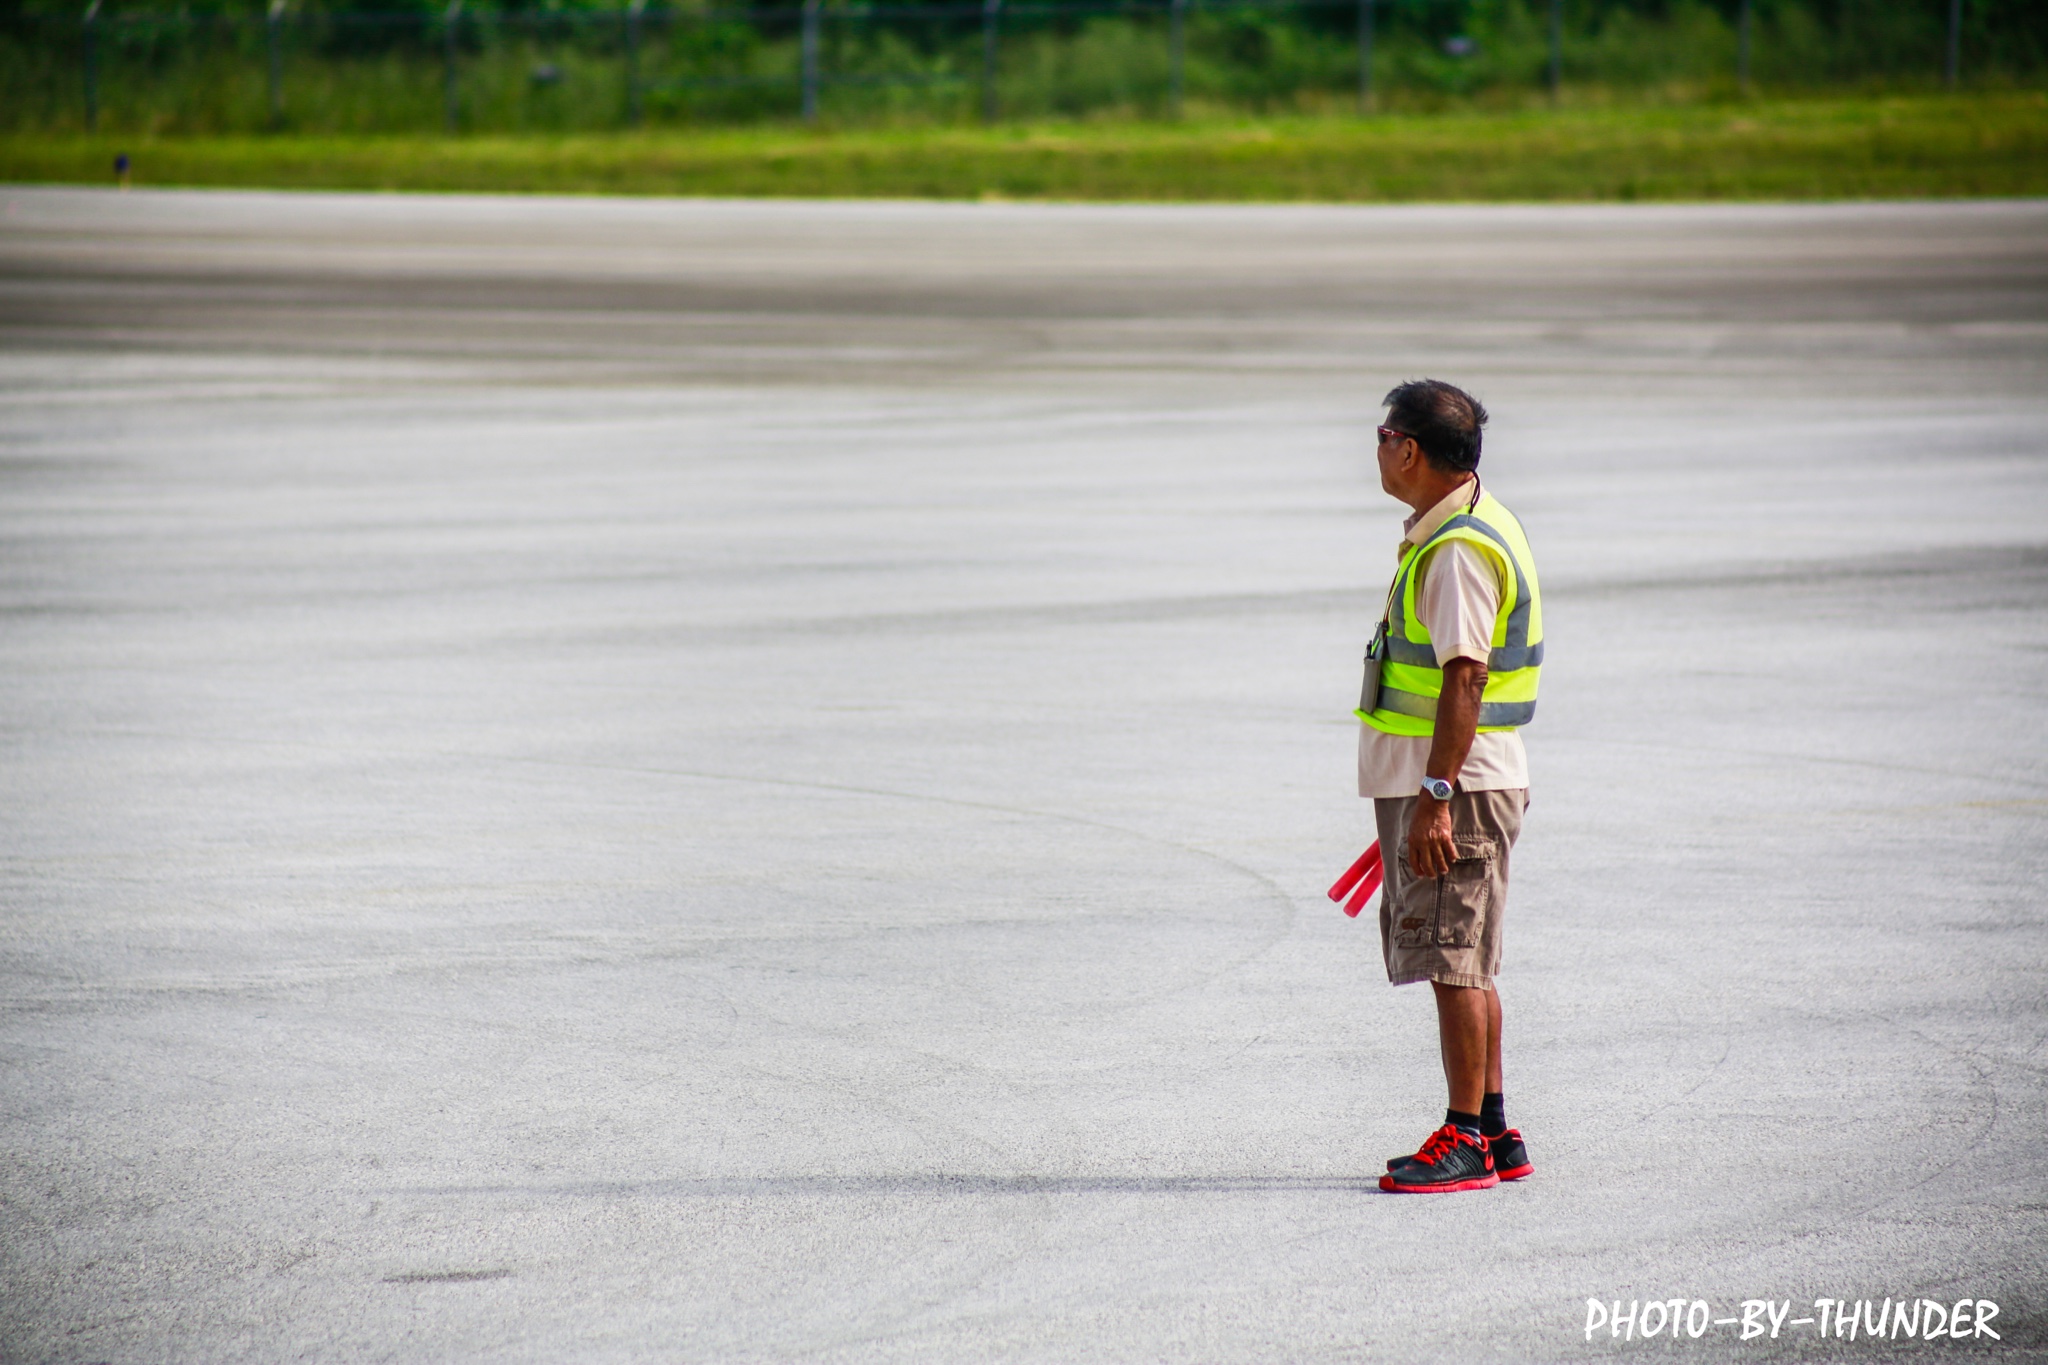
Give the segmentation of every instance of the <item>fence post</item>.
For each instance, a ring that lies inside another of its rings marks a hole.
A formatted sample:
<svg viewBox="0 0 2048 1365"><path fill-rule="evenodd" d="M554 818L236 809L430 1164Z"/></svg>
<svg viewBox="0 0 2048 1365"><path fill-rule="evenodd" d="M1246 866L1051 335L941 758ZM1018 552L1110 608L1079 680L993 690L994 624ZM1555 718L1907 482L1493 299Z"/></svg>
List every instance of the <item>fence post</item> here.
<svg viewBox="0 0 2048 1365"><path fill-rule="evenodd" d="M625 17L626 70L629 126L640 127L643 119L643 94L640 65L640 39L642 18L646 0L630 0Z"/></svg>
<svg viewBox="0 0 2048 1365"><path fill-rule="evenodd" d="M1749 37L1757 25L1757 7L1754 0L1743 0L1743 7L1735 18L1735 86L1745 94L1749 94Z"/></svg>
<svg viewBox="0 0 2048 1365"><path fill-rule="evenodd" d="M89 132L97 132L98 121L97 19L102 0L91 0L84 14L82 24L82 71L86 126Z"/></svg>
<svg viewBox="0 0 2048 1365"><path fill-rule="evenodd" d="M1359 0L1357 20L1358 26L1359 72L1359 113L1370 113L1373 92L1372 81L1372 66L1374 43L1374 0Z"/></svg>
<svg viewBox="0 0 2048 1365"><path fill-rule="evenodd" d="M1944 70L1945 86L1953 91L1959 83L1960 48L1963 11L1963 0L1950 0Z"/></svg>
<svg viewBox="0 0 2048 1365"><path fill-rule="evenodd" d="M1170 116L1177 120L1182 114L1184 89L1185 43L1185 20L1187 0L1169 0L1170 24Z"/></svg>
<svg viewBox="0 0 2048 1365"><path fill-rule="evenodd" d="M273 130L281 129L283 123L282 78L282 27L284 0L272 0L266 15L266 39L268 66L268 98L270 125Z"/></svg>
<svg viewBox="0 0 2048 1365"><path fill-rule="evenodd" d="M1552 0L1550 11L1549 36L1549 58L1548 79L1550 96L1554 104L1559 100L1561 92L1563 36L1563 0Z"/></svg>
<svg viewBox="0 0 2048 1365"><path fill-rule="evenodd" d="M1739 91L1745 95L1749 93L1751 86L1751 71L1753 19L1753 0L1741 0L1738 16L1738 39L1737 78Z"/></svg>
<svg viewBox="0 0 2048 1365"><path fill-rule="evenodd" d="M1001 0L983 0L983 25L982 115L985 123L994 124L998 117L998 93L997 89L999 28Z"/></svg>
<svg viewBox="0 0 2048 1365"><path fill-rule="evenodd" d="M818 116L820 73L821 0L803 0L801 42L801 83L802 117L805 122L814 123Z"/></svg>
<svg viewBox="0 0 2048 1365"><path fill-rule="evenodd" d="M444 93L446 130L452 133L458 130L460 121L457 38L457 33L461 12L462 0L450 0L444 12Z"/></svg>

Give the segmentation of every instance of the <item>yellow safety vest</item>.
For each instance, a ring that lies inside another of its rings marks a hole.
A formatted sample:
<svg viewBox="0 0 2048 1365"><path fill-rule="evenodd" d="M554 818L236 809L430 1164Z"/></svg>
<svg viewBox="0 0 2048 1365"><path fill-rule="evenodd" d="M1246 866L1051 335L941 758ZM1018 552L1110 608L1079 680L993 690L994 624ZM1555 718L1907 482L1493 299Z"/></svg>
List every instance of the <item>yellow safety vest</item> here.
<svg viewBox="0 0 2048 1365"><path fill-rule="evenodd" d="M1500 502L1482 491L1477 505L1446 520L1425 542L1411 548L1402 560L1389 596L1384 639L1375 638L1380 670L1377 703L1354 714L1385 734L1431 736L1444 677L1426 628L1417 616L1415 605L1417 569L1426 555L1455 539L1473 545L1499 563L1505 591L1492 630L1487 682L1483 692L1477 727L1481 732L1511 730L1533 719L1543 652L1540 592L1531 551L1519 522Z"/></svg>

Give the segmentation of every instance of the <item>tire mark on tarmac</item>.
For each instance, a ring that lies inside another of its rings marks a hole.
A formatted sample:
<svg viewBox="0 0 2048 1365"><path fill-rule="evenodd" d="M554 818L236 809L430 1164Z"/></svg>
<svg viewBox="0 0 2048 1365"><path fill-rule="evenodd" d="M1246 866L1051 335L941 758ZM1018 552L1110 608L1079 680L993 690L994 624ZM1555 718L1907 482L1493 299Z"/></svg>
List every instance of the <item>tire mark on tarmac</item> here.
<svg viewBox="0 0 2048 1365"><path fill-rule="evenodd" d="M1377 1187L1375 1175L1326 1176L1250 1175L1160 1176L1085 1175L1081 1176L1008 1175L933 1172L890 1176L756 1176L572 1182L553 1184L521 1183L379 1187L372 1193L415 1196L564 1195L595 1199L780 1197L1063 1196L1109 1193L1144 1195L1222 1194L1279 1194L1334 1191L1350 1192Z"/></svg>
<svg viewBox="0 0 2048 1365"><path fill-rule="evenodd" d="M2015 774L1998 774L1839 756L1801 753L1785 749L1753 749L1738 745L1673 743L1658 741L1575 735L1572 742L1676 754L1700 754L1749 758L1775 764L1791 762L1937 777L1974 785L1989 782L2031 790L2048 791L2048 781ZM2029 800L1989 803L1984 802L1950 803L1935 807L1879 808L1888 812L1922 809L1949 809L1956 805L2032 805L2040 803Z"/></svg>
<svg viewBox="0 0 2048 1365"><path fill-rule="evenodd" d="M1190 979L1154 994L1134 997L1114 1011L1138 1008L1217 981L1261 957L1291 933L1299 916L1299 902L1275 879L1222 854L1181 841L1089 817L972 799L802 779L448 749L374 751L352 746L345 753L356 759L377 751L384 757L416 760L422 757L682 779L858 795L971 810L1075 825L1174 850L1217 865L1251 880L1283 911L1277 926L1253 947L1210 971L1194 973ZM168 740L183 743L215 743L336 755L345 752L330 745L290 740L179 733L123 727L93 727L70 734Z"/></svg>
<svg viewBox="0 0 2048 1365"><path fill-rule="evenodd" d="M1909 1036L1938 1054L1962 1060L1971 1070L1975 1083L1971 1088L1987 1096L1973 1111L1982 1117L1974 1132L1937 1165L1915 1178L1898 1180L1882 1165L1871 1168L1881 1181L1879 1194L1861 1207L1844 1208L1840 1202L1822 1203L1826 1218L1815 1217L1810 1205L1804 1217L1788 1207L1780 1216L1790 1225L1770 1231L1747 1230L1737 1239L1740 1250L1720 1263L1724 1269L1739 1263L1761 1261L1806 1240L1838 1235L1850 1224L1866 1222L1950 1172L1983 1147L1996 1125L1999 1108L1995 1061L1974 1050L1943 1043L1916 1029L1878 1015L1842 1015L1814 1012L1796 1012L1810 1022L1846 1028L1876 1024Z"/></svg>

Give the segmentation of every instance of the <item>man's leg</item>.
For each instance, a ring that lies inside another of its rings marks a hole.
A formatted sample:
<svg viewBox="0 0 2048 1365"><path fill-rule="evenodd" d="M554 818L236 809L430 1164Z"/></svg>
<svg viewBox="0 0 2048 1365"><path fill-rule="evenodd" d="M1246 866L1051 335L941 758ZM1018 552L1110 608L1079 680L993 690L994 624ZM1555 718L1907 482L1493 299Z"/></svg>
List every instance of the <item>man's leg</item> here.
<svg viewBox="0 0 2048 1365"><path fill-rule="evenodd" d="M1439 1018L1440 1044L1451 1110L1477 1116L1485 1092L1500 1089L1500 1008L1494 991L1432 982Z"/></svg>
<svg viewBox="0 0 2048 1365"><path fill-rule="evenodd" d="M1481 1134L1489 1148L1497 1175L1504 1181L1518 1180L1533 1174L1533 1165L1519 1132L1507 1127L1504 1111L1502 1055L1502 1011L1497 989L1486 991L1486 1023L1487 1039L1486 1092L1481 1102Z"/></svg>
<svg viewBox="0 0 2048 1365"><path fill-rule="evenodd" d="M1502 1055L1502 1009L1497 988L1487 991L1488 1017L1488 1058L1485 1089L1488 1094L1499 1095L1504 1091Z"/></svg>
<svg viewBox="0 0 2048 1365"><path fill-rule="evenodd" d="M1379 1180L1380 1189L1393 1192L1438 1192L1489 1188L1500 1180L1480 1129L1482 1099L1491 1061L1490 1046L1497 1015L1490 990L1432 982L1439 1018L1440 1045L1451 1099L1445 1125L1412 1156L1390 1160L1388 1173Z"/></svg>

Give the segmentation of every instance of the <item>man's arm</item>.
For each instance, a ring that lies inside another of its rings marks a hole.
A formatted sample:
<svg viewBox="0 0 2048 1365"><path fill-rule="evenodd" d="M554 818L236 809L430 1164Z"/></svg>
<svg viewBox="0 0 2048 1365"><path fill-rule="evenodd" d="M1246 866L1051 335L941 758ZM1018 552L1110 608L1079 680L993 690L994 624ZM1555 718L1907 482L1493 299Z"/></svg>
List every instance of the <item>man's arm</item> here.
<svg viewBox="0 0 2048 1365"><path fill-rule="evenodd" d="M1489 676L1485 661L1460 657L1445 663L1431 750L1426 770L1428 776L1455 783L1473 744L1483 693ZM1418 798L1408 839L1410 868L1417 877L1446 876L1455 857L1449 804L1422 793Z"/></svg>

